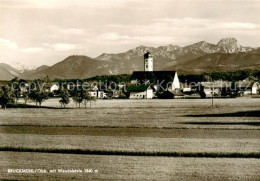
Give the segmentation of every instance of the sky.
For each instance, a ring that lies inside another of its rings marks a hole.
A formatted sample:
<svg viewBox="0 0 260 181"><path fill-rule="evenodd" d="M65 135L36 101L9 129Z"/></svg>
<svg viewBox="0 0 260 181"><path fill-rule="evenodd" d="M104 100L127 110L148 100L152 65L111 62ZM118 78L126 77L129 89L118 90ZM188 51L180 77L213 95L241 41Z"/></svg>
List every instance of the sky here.
<svg viewBox="0 0 260 181"><path fill-rule="evenodd" d="M85 55L94 58L103 53L118 53L127 51L141 45L157 47L170 44L184 46L201 41L205 41L216 44L222 38L233 37L237 39L242 46L260 47L260 0L0 0L0 62L9 64L17 68L33 68L43 65L52 65L62 60L71 55Z"/></svg>

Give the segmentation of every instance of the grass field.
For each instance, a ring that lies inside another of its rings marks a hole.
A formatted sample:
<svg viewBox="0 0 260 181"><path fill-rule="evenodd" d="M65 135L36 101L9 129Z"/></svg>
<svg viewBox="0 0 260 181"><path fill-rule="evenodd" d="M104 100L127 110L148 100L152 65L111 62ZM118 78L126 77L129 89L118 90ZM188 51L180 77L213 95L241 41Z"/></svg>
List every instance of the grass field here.
<svg viewBox="0 0 260 181"><path fill-rule="evenodd" d="M244 129L260 129L260 125L248 124L254 122L259 123L259 115L253 115L247 116L247 112L255 110L256 111L260 111L260 99L214 99L214 108L211 107L211 99L203 99L163 100L99 100L93 104L91 108L72 109L39 109L35 108L25 109L11 109L4 111L0 109L0 125L35 125L70 126L89 126L93 127L97 126L108 127L144 127L167 128L201 128ZM188 115L216 114L233 113L237 113L238 112L245 112L244 115L229 117L214 116L202 117L193 117ZM45 102L43 105L48 106L59 107L58 100L56 99L52 99ZM186 123L191 123L193 122L208 122L213 124L183 124ZM76 105L72 103L68 106L71 108ZM215 123L228 123L223 125Z"/></svg>
<svg viewBox="0 0 260 181"><path fill-rule="evenodd" d="M2 152L0 155L0 162L2 166L1 170L6 170L9 168L16 168L47 169L89 169L98 170L98 173L82 173L78 174L50 173L24 174L12 174L2 173L2 179L9 179L40 180L42 179L49 180L88 180L92 179L97 180L122 180L126 179L137 180L216 180L259 180L260 176L260 159L223 158L180 158L158 157L111 156L89 155L52 154L40 153L28 153Z"/></svg>
<svg viewBox="0 0 260 181"><path fill-rule="evenodd" d="M150 153L163 152L199 155L208 154L214 155L229 154L238 154L240 158L207 158L203 156L195 158L144 156L117 156L64 154L56 153L35 153L4 151L0 152L1 167L0 178L5 179L31 179L35 176L39 179L50 178L63 180L72 178L77 179L83 178L98 179L121 179L126 178L143 180L144 178L170 180L170 179L181 180L191 179L198 180L260 180L260 158L245 158L249 154L260 154L260 99L240 98L238 99L215 99L213 108L210 99L156 100L99 100L90 107L77 109L73 103L69 104L68 109L32 108L13 108L5 110L0 110L0 148L12 148L16 149L23 148L43 150L54 149L67 149L72 150L77 149L109 152L137 152ZM7 168L32 168L39 168L54 169L58 167L63 167L68 169L93 168L101 171L94 174L66 174L62 173L34 174L7 174ZM59 107L57 98L44 102L43 106Z"/></svg>

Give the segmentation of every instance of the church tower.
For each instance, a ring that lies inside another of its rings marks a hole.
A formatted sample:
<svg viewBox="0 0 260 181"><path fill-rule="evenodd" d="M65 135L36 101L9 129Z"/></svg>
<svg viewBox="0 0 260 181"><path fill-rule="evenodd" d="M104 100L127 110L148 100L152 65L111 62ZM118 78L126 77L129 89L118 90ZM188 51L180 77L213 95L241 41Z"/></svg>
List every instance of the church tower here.
<svg viewBox="0 0 260 181"><path fill-rule="evenodd" d="M148 52L147 51L144 55L144 71L153 71L153 58L152 54L151 54Z"/></svg>

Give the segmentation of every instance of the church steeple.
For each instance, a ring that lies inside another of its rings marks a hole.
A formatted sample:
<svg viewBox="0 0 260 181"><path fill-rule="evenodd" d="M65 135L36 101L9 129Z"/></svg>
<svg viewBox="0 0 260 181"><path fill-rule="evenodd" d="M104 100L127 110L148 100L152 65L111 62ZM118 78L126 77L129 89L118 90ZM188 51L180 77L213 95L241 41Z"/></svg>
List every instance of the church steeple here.
<svg viewBox="0 0 260 181"><path fill-rule="evenodd" d="M153 71L153 58L152 54L151 54L148 52L147 51L144 55L144 71Z"/></svg>

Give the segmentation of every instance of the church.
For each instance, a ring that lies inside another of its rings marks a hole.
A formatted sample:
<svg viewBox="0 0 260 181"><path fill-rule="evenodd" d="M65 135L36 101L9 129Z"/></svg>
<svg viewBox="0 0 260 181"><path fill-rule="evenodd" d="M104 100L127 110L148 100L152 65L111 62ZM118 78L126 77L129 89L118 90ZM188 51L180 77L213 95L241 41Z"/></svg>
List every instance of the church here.
<svg viewBox="0 0 260 181"><path fill-rule="evenodd" d="M144 55L144 71L134 71L130 78L131 84L128 88L128 92L130 93L129 98L142 99L147 99L156 97L156 94L163 94L167 92L167 94L172 94L172 98L174 97L174 93L180 89L180 84L177 73L176 71L153 71L153 57L151 53L147 51Z"/></svg>

